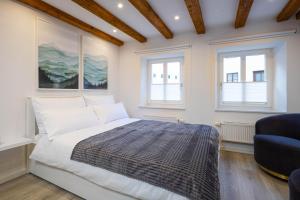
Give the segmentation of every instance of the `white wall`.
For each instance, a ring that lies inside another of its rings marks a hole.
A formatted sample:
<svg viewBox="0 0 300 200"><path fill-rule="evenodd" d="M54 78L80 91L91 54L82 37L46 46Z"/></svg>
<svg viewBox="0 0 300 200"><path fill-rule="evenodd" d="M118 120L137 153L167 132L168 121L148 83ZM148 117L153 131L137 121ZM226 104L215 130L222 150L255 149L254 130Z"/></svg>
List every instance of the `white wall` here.
<svg viewBox="0 0 300 200"><path fill-rule="evenodd" d="M294 20L284 23L262 23L258 25L249 24L244 28L236 30L231 27L225 27L208 31L205 35L198 35L191 33L176 35L174 39L168 40L161 37L155 38L144 44L138 43L134 41L125 44L121 49L111 44L99 39L109 59L109 91L99 91L99 93L110 92L125 103L126 107L133 116L141 117L145 114L181 118L192 123L203 123L212 124L216 121L220 121L227 120L253 122L266 114L251 113L215 112L215 79L215 64L212 46L208 45L208 41L215 39L219 39L268 32L279 31L296 28L299 28L299 23ZM64 91L41 91L37 90L36 71L36 18L39 17L83 34L88 34L48 16L34 10L23 5L10 0L2 0L0 3L0 26L2 27L0 31L0 89L1 93L0 106L0 132L2 140L6 140L17 135L23 135L25 131L25 98L29 96L50 95L74 95L83 93L83 91L70 92ZM190 65L185 85L189 87L186 90L186 110L182 111L178 110L143 109L138 107L140 103L140 80L141 76L140 59L140 55L133 53L138 50L153 48L172 46L181 44L192 44ZM298 34L284 39L287 43L287 94L288 98L287 102L288 112L300 112L300 96L299 91L300 80L299 76L300 72L299 61L300 39L300 35Z"/></svg>
<svg viewBox="0 0 300 200"><path fill-rule="evenodd" d="M198 35L189 33L176 36L171 40L167 40L161 37L150 39L146 44L140 44L136 42L127 43L122 47L120 52L119 81L119 97L125 104L131 115L138 117L142 117L146 115L182 118L187 122L196 123L214 124L217 121L227 121L254 122L258 119L267 115L263 113L215 112L215 47L208 44L209 40L244 36L249 35L294 29L300 27L294 19L284 23L277 23L274 19L274 23L263 23L256 25L249 24L244 28L236 30L232 27L225 27L213 30L209 30L205 35ZM140 56L134 52L141 50L179 45L183 44L192 44L191 55L191 67L190 65L188 85L186 99L186 110L169 110L141 108L137 106L140 104L140 87L141 77ZM286 41L287 47L287 93L288 103L287 108L288 112L300 112L300 80L299 76L300 72L300 61L299 57L300 47L300 34L296 34L288 37L278 39ZM276 39L265 39L256 41L238 42L220 46L241 45L246 45L258 43L268 43L276 41Z"/></svg>
<svg viewBox="0 0 300 200"><path fill-rule="evenodd" d="M276 70L274 72L274 80L276 80L274 83L274 90L273 92L276 96L274 100L274 106L276 106L278 110L285 110L287 107L287 98L280 98L283 97L287 97L287 68L286 70L287 64L287 55L285 52L287 51L285 43L276 47L273 52L274 54L275 62L275 66Z"/></svg>
<svg viewBox="0 0 300 200"><path fill-rule="evenodd" d="M89 34L68 25L62 22L31 9L23 5L10 0L0 0L0 24L1 28L0 33L0 89L1 93L0 104L0 132L1 140L5 141L16 136L22 136L25 132L25 99L30 96L61 95L75 95L83 93L83 91L41 91L37 90L37 61L36 53L37 49L36 38L36 19L41 18L73 31L76 31L84 35L89 35ZM90 93L102 93L107 92L117 95L117 72L119 57L119 47L99 39L95 38L102 47L104 55L108 56L109 70L109 87L108 91L104 90L96 91L87 91Z"/></svg>

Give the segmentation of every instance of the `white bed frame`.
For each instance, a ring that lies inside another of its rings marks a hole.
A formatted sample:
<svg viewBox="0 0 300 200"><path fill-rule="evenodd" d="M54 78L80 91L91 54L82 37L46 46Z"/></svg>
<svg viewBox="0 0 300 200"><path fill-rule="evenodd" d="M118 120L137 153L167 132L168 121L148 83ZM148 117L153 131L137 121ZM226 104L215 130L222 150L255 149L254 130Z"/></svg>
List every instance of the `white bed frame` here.
<svg viewBox="0 0 300 200"><path fill-rule="evenodd" d="M89 200L137 200L136 198L105 188L89 181L85 179L70 172L60 169L46 165L40 162L35 161L30 159L29 162L29 172L62 188L82 198ZM37 131L34 113L32 108L31 97L28 97L26 101L26 136L32 138L36 137Z"/></svg>
<svg viewBox="0 0 300 200"><path fill-rule="evenodd" d="M138 200L125 194L119 193L115 191L108 189L98 185L87 180L74 174L61 169L55 168L33 160L30 160L30 173L31 173L56 185L78 196L88 200Z"/></svg>

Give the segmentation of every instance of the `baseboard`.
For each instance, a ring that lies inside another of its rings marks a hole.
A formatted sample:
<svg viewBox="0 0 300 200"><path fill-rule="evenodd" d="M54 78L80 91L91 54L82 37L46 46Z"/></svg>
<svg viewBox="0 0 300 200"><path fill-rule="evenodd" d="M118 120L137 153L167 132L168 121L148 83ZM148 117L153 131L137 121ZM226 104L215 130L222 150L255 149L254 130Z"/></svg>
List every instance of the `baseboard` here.
<svg viewBox="0 0 300 200"><path fill-rule="evenodd" d="M25 168L22 168L15 170L12 172L4 175L0 177L0 184L7 182L23 175L24 175L28 173L28 170Z"/></svg>
<svg viewBox="0 0 300 200"><path fill-rule="evenodd" d="M221 150L228 151L243 153L248 154L254 154L254 149L252 144L235 143L231 142L225 142L223 141L221 145Z"/></svg>

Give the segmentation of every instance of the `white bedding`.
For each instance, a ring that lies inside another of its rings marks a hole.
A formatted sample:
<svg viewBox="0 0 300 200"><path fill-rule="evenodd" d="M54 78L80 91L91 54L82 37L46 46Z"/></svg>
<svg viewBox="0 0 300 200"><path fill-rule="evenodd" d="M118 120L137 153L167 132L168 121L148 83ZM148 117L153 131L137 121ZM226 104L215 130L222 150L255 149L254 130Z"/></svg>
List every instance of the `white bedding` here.
<svg viewBox="0 0 300 200"><path fill-rule="evenodd" d="M139 199L150 200L185 200L187 198L150 184L115 173L111 172L107 170L71 160L72 151L76 144L82 140L92 136L135 121L139 119L126 118L97 126L68 133L54 137L52 141L49 141L46 135L41 137L37 143L30 157L30 159L38 161L47 165L62 169L71 172L96 184L115 191L126 194Z"/></svg>

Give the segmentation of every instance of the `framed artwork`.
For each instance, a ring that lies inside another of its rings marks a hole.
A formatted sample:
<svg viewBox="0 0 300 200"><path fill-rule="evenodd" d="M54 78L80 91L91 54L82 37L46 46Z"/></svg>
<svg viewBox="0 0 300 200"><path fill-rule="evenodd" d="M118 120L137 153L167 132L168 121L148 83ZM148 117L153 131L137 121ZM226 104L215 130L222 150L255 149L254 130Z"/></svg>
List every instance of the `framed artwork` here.
<svg viewBox="0 0 300 200"><path fill-rule="evenodd" d="M86 89L107 89L108 87L108 61L104 54L104 50L101 44L95 39L85 36L83 36L82 38L83 66L83 88Z"/></svg>
<svg viewBox="0 0 300 200"><path fill-rule="evenodd" d="M79 80L80 38L78 33L69 30L48 22L39 19L37 23L38 31L38 89L79 89Z"/></svg>

